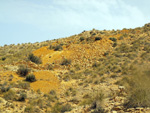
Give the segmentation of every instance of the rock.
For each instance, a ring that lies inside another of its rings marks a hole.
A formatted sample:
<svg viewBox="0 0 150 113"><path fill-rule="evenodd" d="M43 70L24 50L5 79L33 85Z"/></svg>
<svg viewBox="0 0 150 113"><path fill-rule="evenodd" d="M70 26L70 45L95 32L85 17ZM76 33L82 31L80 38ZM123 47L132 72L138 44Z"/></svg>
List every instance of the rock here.
<svg viewBox="0 0 150 113"><path fill-rule="evenodd" d="M122 107L121 106L117 106L112 109L116 111L122 110Z"/></svg>
<svg viewBox="0 0 150 113"><path fill-rule="evenodd" d="M150 110L149 106L147 109L148 110Z"/></svg>
<svg viewBox="0 0 150 113"><path fill-rule="evenodd" d="M7 101L4 99L0 97L0 104L6 104Z"/></svg>
<svg viewBox="0 0 150 113"><path fill-rule="evenodd" d="M143 111L144 111L144 108L140 107L137 107L136 110Z"/></svg>
<svg viewBox="0 0 150 113"><path fill-rule="evenodd" d="M119 102L114 102L116 103L113 105L118 106L121 104Z"/></svg>
<svg viewBox="0 0 150 113"><path fill-rule="evenodd" d="M117 111L112 111L112 113L117 113Z"/></svg>
<svg viewBox="0 0 150 113"><path fill-rule="evenodd" d="M126 110L128 111L126 112L132 112L136 110L134 108L130 108Z"/></svg>
<svg viewBox="0 0 150 113"><path fill-rule="evenodd" d="M125 90L125 87L123 86L118 86L118 87L121 91Z"/></svg>

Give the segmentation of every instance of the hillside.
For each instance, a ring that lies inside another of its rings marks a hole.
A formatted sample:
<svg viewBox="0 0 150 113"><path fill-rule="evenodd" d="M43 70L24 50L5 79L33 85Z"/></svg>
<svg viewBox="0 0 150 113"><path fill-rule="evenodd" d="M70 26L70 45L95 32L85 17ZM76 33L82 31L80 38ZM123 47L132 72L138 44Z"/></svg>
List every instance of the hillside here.
<svg viewBox="0 0 150 113"><path fill-rule="evenodd" d="M5 113L46 113L113 113L136 112L150 112L150 84L149 80L150 70L149 66L150 62L150 24L146 24L142 27L133 29L113 30L109 31L105 30L102 31L98 30L84 31L78 35L74 35L69 37L52 40L48 40L44 42L29 43L14 45L6 45L0 48L0 112Z"/></svg>

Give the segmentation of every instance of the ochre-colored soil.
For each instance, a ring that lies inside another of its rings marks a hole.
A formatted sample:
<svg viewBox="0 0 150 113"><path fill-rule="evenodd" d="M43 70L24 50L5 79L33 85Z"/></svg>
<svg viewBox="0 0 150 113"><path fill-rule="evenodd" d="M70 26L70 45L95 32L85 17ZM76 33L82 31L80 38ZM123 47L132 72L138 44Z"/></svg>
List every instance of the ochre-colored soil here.
<svg viewBox="0 0 150 113"><path fill-rule="evenodd" d="M2 80L6 80L10 78L8 77L11 75L13 75L12 83L13 82L20 80L24 80L24 78L19 76L19 75L16 74L16 72L8 71L0 71L0 76Z"/></svg>
<svg viewBox="0 0 150 113"><path fill-rule="evenodd" d="M41 58L42 60L42 65L43 65L50 63L59 62L63 59L61 58L67 58L69 55L70 57L71 51L64 50L60 51L56 51L48 49L47 45L46 47L43 47L34 51L33 50L33 54Z"/></svg>
<svg viewBox="0 0 150 113"><path fill-rule="evenodd" d="M37 91L35 90L41 89L39 90L45 93L49 93L51 90L58 90L60 86L60 83L57 77L55 77L53 73L49 71L37 71L39 72L34 72L35 78L36 76L37 81L30 84L30 85L33 89L33 90Z"/></svg>

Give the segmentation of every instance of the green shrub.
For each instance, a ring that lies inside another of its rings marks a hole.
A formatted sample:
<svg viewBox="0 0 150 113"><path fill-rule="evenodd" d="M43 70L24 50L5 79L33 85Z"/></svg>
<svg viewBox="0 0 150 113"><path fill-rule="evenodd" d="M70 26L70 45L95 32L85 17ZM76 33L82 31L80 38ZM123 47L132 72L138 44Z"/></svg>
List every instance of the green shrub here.
<svg viewBox="0 0 150 113"><path fill-rule="evenodd" d="M30 84L26 82L19 82L17 86L16 87L24 89L28 89L30 86Z"/></svg>
<svg viewBox="0 0 150 113"><path fill-rule="evenodd" d="M98 107L100 108L94 109L95 110L90 113L107 113L102 107Z"/></svg>
<svg viewBox="0 0 150 113"><path fill-rule="evenodd" d="M60 103L56 103L52 108L52 113L60 113L61 109L61 107Z"/></svg>
<svg viewBox="0 0 150 113"><path fill-rule="evenodd" d="M93 67L98 67L100 65L96 62L94 62L92 66Z"/></svg>
<svg viewBox="0 0 150 113"><path fill-rule="evenodd" d="M93 33L92 36L96 35L96 33Z"/></svg>
<svg viewBox="0 0 150 113"><path fill-rule="evenodd" d="M48 70L53 70L53 68L54 68L52 64L48 64L47 67Z"/></svg>
<svg viewBox="0 0 150 113"><path fill-rule="evenodd" d="M50 93L52 95L56 95L56 94L55 90L51 90Z"/></svg>
<svg viewBox="0 0 150 113"><path fill-rule="evenodd" d="M40 58L36 56L33 55L35 54L29 54L28 59L32 62L36 63L37 64L41 64L42 62Z"/></svg>
<svg viewBox="0 0 150 113"><path fill-rule="evenodd" d="M63 113L67 111L71 111L71 109L72 109L70 104L61 105L60 103L56 103L52 108L52 113Z"/></svg>
<svg viewBox="0 0 150 113"><path fill-rule="evenodd" d="M63 113L67 111L71 111L72 108L70 104L67 103L67 104L61 106L61 113Z"/></svg>
<svg viewBox="0 0 150 113"><path fill-rule="evenodd" d="M71 64L71 60L69 59L63 59L63 62L62 60L61 65L66 65L67 66Z"/></svg>
<svg viewBox="0 0 150 113"><path fill-rule="evenodd" d="M129 84L130 88L129 86L129 92L130 94L127 101L125 102L124 106L127 108L145 107L150 107L150 82L149 82L150 80L149 75L150 69L146 66L140 67L139 65L139 67L133 70L131 79L132 83Z"/></svg>
<svg viewBox="0 0 150 113"><path fill-rule="evenodd" d="M110 41L116 42L118 40L116 38L112 37L108 39L112 40Z"/></svg>
<svg viewBox="0 0 150 113"><path fill-rule="evenodd" d="M1 60L4 61L6 60L6 57L2 57Z"/></svg>
<svg viewBox="0 0 150 113"><path fill-rule="evenodd" d="M120 35L119 40L123 40L124 38L125 37L121 36Z"/></svg>
<svg viewBox="0 0 150 113"><path fill-rule="evenodd" d="M32 82L36 81L35 75L31 74L30 74L26 76L26 81Z"/></svg>
<svg viewBox="0 0 150 113"><path fill-rule="evenodd" d="M103 38L99 37L97 37L96 36L95 41L101 40Z"/></svg>
<svg viewBox="0 0 150 113"><path fill-rule="evenodd" d="M91 105L91 109L96 109L93 111L100 111L98 110L104 111L103 106L105 97L103 92L101 91L95 91L90 94L85 94L89 96L85 96L87 97L79 104L82 105Z"/></svg>
<svg viewBox="0 0 150 113"><path fill-rule="evenodd" d="M54 47L54 51L59 51L63 50L62 46L61 45L57 45Z"/></svg>
<svg viewBox="0 0 150 113"><path fill-rule="evenodd" d="M52 45L50 45L48 49L54 49Z"/></svg>
<svg viewBox="0 0 150 113"><path fill-rule="evenodd" d="M11 87L7 85L7 82L3 84L2 85L0 88L0 89L2 93L5 92L9 91Z"/></svg>
<svg viewBox="0 0 150 113"><path fill-rule="evenodd" d="M54 51L59 51L63 50L62 45L64 44L60 44L58 45L53 46L51 45L50 44L49 49L54 49Z"/></svg>
<svg viewBox="0 0 150 113"><path fill-rule="evenodd" d="M27 113L33 113L34 109L33 106L29 105L25 108L24 112Z"/></svg>
<svg viewBox="0 0 150 113"><path fill-rule="evenodd" d="M105 52L104 55L105 56L109 55L109 53L107 52Z"/></svg>
<svg viewBox="0 0 150 113"><path fill-rule="evenodd" d="M122 43L119 48L118 46L116 49L117 52L122 53L126 53L130 52L130 48L131 50L130 46L125 43Z"/></svg>
<svg viewBox="0 0 150 113"><path fill-rule="evenodd" d="M20 65L17 71L17 74L21 76L26 76L29 72L29 71L28 67L24 65Z"/></svg>
<svg viewBox="0 0 150 113"><path fill-rule="evenodd" d="M116 47L117 45L116 41L115 43L113 43L112 47Z"/></svg>
<svg viewBox="0 0 150 113"><path fill-rule="evenodd" d="M18 101L26 101L24 100L28 97L27 96L25 93L21 93L19 98Z"/></svg>
<svg viewBox="0 0 150 113"><path fill-rule="evenodd" d="M80 40L81 42L85 40L84 37L80 37Z"/></svg>
<svg viewBox="0 0 150 113"><path fill-rule="evenodd" d="M4 98L7 100L15 100L16 94L14 91L10 90L4 94Z"/></svg>

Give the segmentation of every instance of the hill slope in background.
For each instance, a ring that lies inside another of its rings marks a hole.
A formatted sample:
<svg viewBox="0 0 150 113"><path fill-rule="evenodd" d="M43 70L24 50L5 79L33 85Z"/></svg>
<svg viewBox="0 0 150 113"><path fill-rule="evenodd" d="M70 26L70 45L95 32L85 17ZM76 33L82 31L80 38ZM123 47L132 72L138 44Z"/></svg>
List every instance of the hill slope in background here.
<svg viewBox="0 0 150 113"><path fill-rule="evenodd" d="M23 112L32 113L36 112L43 113L58 113L62 112L75 113L97 113L114 112L112 113L121 112L149 112L150 102L149 77L150 71L149 67L150 59L150 24L147 24L140 28L106 31L107 30L100 31L94 29L90 31L83 31L82 33L65 38L37 43L32 44L30 43L14 45L6 45L0 48L0 112L10 112L14 113Z"/></svg>

